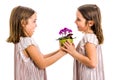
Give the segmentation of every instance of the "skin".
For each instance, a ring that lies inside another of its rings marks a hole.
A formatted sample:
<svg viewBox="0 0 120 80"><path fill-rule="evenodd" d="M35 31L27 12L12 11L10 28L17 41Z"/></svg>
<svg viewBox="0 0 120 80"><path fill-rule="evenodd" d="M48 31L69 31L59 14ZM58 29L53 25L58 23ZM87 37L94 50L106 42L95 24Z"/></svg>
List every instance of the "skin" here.
<svg viewBox="0 0 120 80"><path fill-rule="evenodd" d="M34 32L36 27L37 27L36 20L37 20L37 16L36 13L32 15L28 20L28 24L23 23L23 29L25 34L30 37L32 36Z"/></svg>
<svg viewBox="0 0 120 80"><path fill-rule="evenodd" d="M30 57L38 67L39 68L43 69L57 61L59 59L66 54L66 53L61 50L60 49L54 52L50 53L46 55L43 55L35 45L29 45L31 46L27 47L27 49L23 51L23 52L26 57ZM32 36L34 32L37 25L36 23L37 17L36 13L34 14L28 19L28 23L26 25L23 21L22 23L23 29L25 34L30 37Z"/></svg>
<svg viewBox="0 0 120 80"><path fill-rule="evenodd" d="M64 43L64 47L62 47L63 50L67 52L77 60L82 63L91 68L95 68L97 63L96 47L94 44L90 43L89 42L85 44L85 47L84 45L87 55L85 56L76 51L76 49L74 45L68 41ZM91 27L94 23L94 21L88 21L86 24L86 20L78 10L76 13L76 18L75 22L77 26L79 32L80 31L85 33L89 33L93 34L93 30L92 32Z"/></svg>

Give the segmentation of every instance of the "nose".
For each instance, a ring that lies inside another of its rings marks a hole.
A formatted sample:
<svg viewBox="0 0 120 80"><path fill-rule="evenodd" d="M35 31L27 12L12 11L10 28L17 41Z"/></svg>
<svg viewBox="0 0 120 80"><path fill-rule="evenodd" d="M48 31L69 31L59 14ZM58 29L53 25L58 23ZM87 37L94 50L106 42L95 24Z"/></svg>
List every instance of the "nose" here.
<svg viewBox="0 0 120 80"><path fill-rule="evenodd" d="M37 27L37 24L34 26Z"/></svg>
<svg viewBox="0 0 120 80"><path fill-rule="evenodd" d="M75 19L74 23L77 24L77 21Z"/></svg>

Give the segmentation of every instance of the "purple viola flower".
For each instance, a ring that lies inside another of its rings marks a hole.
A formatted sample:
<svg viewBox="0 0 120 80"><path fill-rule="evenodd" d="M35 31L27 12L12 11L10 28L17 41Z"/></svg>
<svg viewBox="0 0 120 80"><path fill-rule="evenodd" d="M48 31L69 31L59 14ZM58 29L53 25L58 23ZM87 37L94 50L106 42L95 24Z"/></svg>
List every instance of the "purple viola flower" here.
<svg viewBox="0 0 120 80"><path fill-rule="evenodd" d="M70 29L69 28L68 33L71 33L73 31Z"/></svg>
<svg viewBox="0 0 120 80"><path fill-rule="evenodd" d="M63 32L61 29L59 32L60 36Z"/></svg>
<svg viewBox="0 0 120 80"><path fill-rule="evenodd" d="M60 35L64 35L65 36L70 33L72 33L72 30L65 27L66 28L61 29L59 32Z"/></svg>
<svg viewBox="0 0 120 80"><path fill-rule="evenodd" d="M69 30L71 30L65 27L63 30L64 30L64 34L67 35L67 31L69 34Z"/></svg>
<svg viewBox="0 0 120 80"><path fill-rule="evenodd" d="M66 27L64 28L59 31L59 35L63 35L56 40L68 39L73 39L72 34L73 36L72 31L72 30Z"/></svg>

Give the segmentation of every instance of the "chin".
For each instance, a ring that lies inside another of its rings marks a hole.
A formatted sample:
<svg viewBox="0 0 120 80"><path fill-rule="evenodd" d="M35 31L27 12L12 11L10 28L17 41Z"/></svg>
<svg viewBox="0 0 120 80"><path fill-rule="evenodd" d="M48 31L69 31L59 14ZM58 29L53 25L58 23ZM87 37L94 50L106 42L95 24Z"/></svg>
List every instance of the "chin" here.
<svg viewBox="0 0 120 80"><path fill-rule="evenodd" d="M82 31L79 29L78 27L78 31Z"/></svg>

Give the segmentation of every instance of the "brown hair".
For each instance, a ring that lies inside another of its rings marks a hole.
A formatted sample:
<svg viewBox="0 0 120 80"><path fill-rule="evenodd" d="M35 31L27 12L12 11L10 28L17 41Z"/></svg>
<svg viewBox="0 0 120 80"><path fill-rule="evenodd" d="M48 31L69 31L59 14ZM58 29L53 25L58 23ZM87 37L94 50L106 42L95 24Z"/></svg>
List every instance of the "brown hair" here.
<svg viewBox="0 0 120 80"><path fill-rule="evenodd" d="M79 7L78 6L78 10L83 16L86 20L87 21L91 20L94 21L94 24L91 28L96 36L97 36L99 43L100 44L102 44L104 40L102 28L101 23L101 15L100 10L98 6L94 4L87 4L83 5Z"/></svg>
<svg viewBox="0 0 120 80"><path fill-rule="evenodd" d="M7 42L18 43L20 39L21 35L23 37L27 36L24 34L22 27L23 28L21 23L23 19L27 24L27 20L36 12L32 9L27 7L19 6L18 6L14 8L13 9L10 16L10 25L9 23L10 29L10 35L7 40Z"/></svg>

